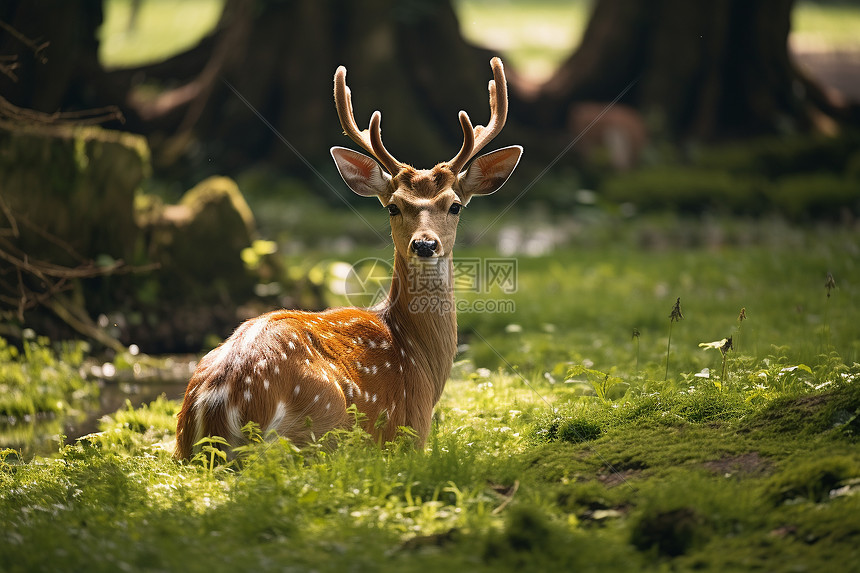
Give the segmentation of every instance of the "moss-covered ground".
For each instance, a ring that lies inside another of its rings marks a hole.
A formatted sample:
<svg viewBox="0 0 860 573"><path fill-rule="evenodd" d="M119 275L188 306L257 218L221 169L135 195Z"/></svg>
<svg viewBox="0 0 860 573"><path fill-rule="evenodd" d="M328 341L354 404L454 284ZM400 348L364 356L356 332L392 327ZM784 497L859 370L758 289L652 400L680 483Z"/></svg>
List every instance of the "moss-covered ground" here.
<svg viewBox="0 0 860 573"><path fill-rule="evenodd" d="M126 407L102 421L102 430L46 456L27 457L7 449L0 458L0 571L308 570L323 571L433 570L792 571L846 570L860 561L860 420L858 289L860 262L853 231L767 227L773 235L747 245L652 248L588 245L587 239L543 257L518 256L516 292L461 292L462 300L492 297L517 303L508 313L461 313L461 352L439 406L430 440L421 452L402 442L379 447L358 430L339 433L336 448L310 447L299 450L287 442L264 440L241 451L236 461L225 465L209 450L192 463L177 463L170 455L177 403L162 398L141 409ZM25 356L4 347L1 366L7 388L35 388L34 381L79 380L66 391L80 394L88 381L76 346L52 351L49 343L33 341ZM735 344L726 354L705 345L730 336ZM480 258L486 253L463 246L457 256ZM683 319L672 321L669 313L680 296ZM35 404L66 400L63 391ZM647 224L639 223L637 236L647 236ZM836 286L824 287L830 271Z"/></svg>

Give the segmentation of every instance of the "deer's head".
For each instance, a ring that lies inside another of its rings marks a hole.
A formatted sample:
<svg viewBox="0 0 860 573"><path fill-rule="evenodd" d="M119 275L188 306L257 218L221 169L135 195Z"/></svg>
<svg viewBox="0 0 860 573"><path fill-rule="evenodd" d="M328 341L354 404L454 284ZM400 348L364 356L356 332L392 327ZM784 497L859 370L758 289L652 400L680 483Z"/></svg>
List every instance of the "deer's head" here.
<svg viewBox="0 0 860 573"><path fill-rule="evenodd" d="M331 152L342 178L355 193L362 196L376 196L389 212L396 251L403 256L426 258L451 256L460 210L476 195L487 195L495 192L505 183L517 165L522 153L521 146L507 147L478 157L465 169L467 162L502 130L507 116L507 90L503 66L500 58L493 58L490 63L495 77L488 83L491 117L486 127L479 125L474 128L465 110L458 113L465 141L453 160L440 163L428 170L416 169L395 159L383 145L381 137L381 115L379 111L373 112L368 129L360 131L355 123L350 91L346 84L346 69L342 66L337 69L334 80L334 95L338 114L345 133L373 156L372 158L344 147L332 147Z"/></svg>

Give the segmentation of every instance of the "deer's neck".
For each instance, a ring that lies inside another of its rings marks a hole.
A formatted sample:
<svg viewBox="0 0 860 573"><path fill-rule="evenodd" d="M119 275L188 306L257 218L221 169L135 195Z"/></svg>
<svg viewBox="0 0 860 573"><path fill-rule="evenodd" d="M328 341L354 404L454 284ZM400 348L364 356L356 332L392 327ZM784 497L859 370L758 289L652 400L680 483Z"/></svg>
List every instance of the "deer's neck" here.
<svg viewBox="0 0 860 573"><path fill-rule="evenodd" d="M457 332L455 302L453 287L453 261L450 255L438 258L420 259L412 258L408 259L395 251L394 271L389 295L380 312L382 319L388 326L394 338L403 350L403 360L408 407L414 419L406 422L426 437L433 408L440 397L449 374L457 346Z"/></svg>

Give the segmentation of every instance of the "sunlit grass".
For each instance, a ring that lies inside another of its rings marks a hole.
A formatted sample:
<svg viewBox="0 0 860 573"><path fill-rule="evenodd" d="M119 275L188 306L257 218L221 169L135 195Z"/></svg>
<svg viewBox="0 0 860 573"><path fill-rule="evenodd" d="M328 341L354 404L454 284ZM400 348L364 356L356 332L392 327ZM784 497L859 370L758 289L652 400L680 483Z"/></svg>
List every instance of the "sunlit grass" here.
<svg viewBox="0 0 860 573"><path fill-rule="evenodd" d="M587 0L568 2L545 0L537 2L511 1L499 2L484 0L456 0L454 4L460 20L461 32L471 42L498 51L517 72L526 78L538 83L547 79L580 43L591 12L591 2ZM860 7L846 3L822 3L805 1L797 3L792 13L792 42L801 49L843 49L856 50L860 45L857 32L860 27Z"/></svg>
<svg viewBox="0 0 860 573"><path fill-rule="evenodd" d="M471 42L498 51L513 68L524 77L536 82L546 80L579 43L590 13L591 2L587 0L568 2L549 1L529 2L497 2L481 0L456 0L454 4L457 10L462 34Z"/></svg>
<svg viewBox="0 0 860 573"><path fill-rule="evenodd" d="M816 50L828 49L832 50L837 49L857 50L860 46L860 37L857 32L860 27L860 8L856 4L842 3L822 3L805 1L798 2L792 13L792 41L797 43L797 47Z"/></svg>
<svg viewBox="0 0 860 573"><path fill-rule="evenodd" d="M99 55L101 63L108 68L131 67L160 61L192 47L215 27L220 17L225 0L185 0L178 2L167 0L141 0L137 3L130 0L106 0L104 4L105 13L104 22L99 33L101 41ZM132 7L138 5L136 15L132 20Z"/></svg>
<svg viewBox="0 0 860 573"><path fill-rule="evenodd" d="M693 386L637 378L619 392L599 392L600 372L578 384L582 369L553 384L542 377L472 369L460 362L442 400L426 450L416 451L404 441L379 448L358 428L338 433L338 446L296 448L282 439L251 445L231 465L173 461L164 439L170 435L177 404L161 400L138 410L124 410L103 423L103 431L60 450L55 458L19 464L0 451L0 514L6 527L0 535L0 566L4 571L153 569L206 571L231 566L257 570L308 569L374 571L383 563L400 571L438 570L517 571L528 565L616 571L663 571L667 559L684 568L719 571L749 560L776 563L795 548L794 535L773 534L787 527L820 540L794 556L815 567L851 553L850 532L859 509L856 489L860 460L855 447L858 368L847 370L834 363L817 369L817 375L839 379L823 392L809 389L801 377L777 380L792 362L773 362L763 379L750 369L759 386L736 386L720 393L703 380Z"/></svg>
<svg viewBox="0 0 860 573"><path fill-rule="evenodd" d="M497 51L523 76L535 82L544 81L579 44L591 10L591 0L568 2L545 0L539 2L470 0L454 0L463 36L470 41ZM223 0L186 0L179 2L164 0L141 0L136 18L130 27L132 0L107 0L105 4L105 20L100 32L100 60L108 67L125 67L151 63L171 56L191 47L212 29L218 21L224 4ZM800 46L833 49L856 49L859 44L856 32L860 23L860 8L846 4L822 4L814 2L799 2L792 14L793 35Z"/></svg>

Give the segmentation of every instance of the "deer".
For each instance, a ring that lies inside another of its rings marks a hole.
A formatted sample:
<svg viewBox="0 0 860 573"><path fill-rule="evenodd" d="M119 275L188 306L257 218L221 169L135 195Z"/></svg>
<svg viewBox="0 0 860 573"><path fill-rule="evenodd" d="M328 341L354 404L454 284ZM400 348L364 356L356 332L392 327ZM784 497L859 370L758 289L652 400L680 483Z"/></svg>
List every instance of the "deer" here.
<svg viewBox="0 0 860 573"><path fill-rule="evenodd" d="M486 126L474 126L465 110L458 113L464 141L455 157L428 170L417 169L394 158L381 141L381 111L373 112L367 129L360 131L356 123L344 65L337 68L334 78L335 105L343 132L371 156L340 146L329 150L345 184L360 197L376 197L388 212L394 248L394 261L388 296L372 308L341 307L318 312L282 309L244 321L229 337L199 361L189 381L178 416L175 456L178 460L191 457L198 442L208 436L221 436L233 447L246 442L242 429L249 421L258 424L264 436L285 437L299 447L319 439L331 430L348 427L357 420L378 444L394 440L405 426L419 449L423 448L431 429L433 413L449 377L457 347L457 328L452 255L460 213L473 196L492 194L504 185L520 161L522 146L510 146L472 158L503 130L507 116L507 87L502 61L496 57L490 61L493 77L489 84L490 118Z"/></svg>

